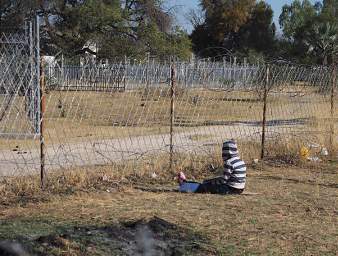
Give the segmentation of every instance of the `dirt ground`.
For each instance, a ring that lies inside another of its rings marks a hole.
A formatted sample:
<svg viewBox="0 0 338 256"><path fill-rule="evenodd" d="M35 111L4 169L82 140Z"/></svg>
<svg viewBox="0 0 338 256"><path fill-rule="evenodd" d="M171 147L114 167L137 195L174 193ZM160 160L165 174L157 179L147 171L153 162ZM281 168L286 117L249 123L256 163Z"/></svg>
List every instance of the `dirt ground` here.
<svg viewBox="0 0 338 256"><path fill-rule="evenodd" d="M155 152L169 152L170 122L170 94L169 87L162 86L149 88L145 86L138 89L119 92L51 91L46 94L45 133L46 157L45 165L47 170L92 165L103 165L151 154ZM173 141L175 150L180 153L187 151L210 151L210 145L219 145L225 138L235 138L244 142L257 142L261 141L263 103L256 91L216 91L205 88L178 88L175 102L174 135ZM266 139L272 145L276 140L291 145L296 140L303 145L318 144L324 147L330 146L329 135L331 129L332 119L328 97L307 86L285 87L285 91L270 92L267 108ZM38 137L26 136L32 127L26 113L24 97L17 97L12 110L0 124L0 164L0 176L21 175L36 173L40 167L40 143ZM338 126L333 126L332 131L336 131L332 141L338 141ZM336 108L333 117L338 117L338 108ZM0 96L0 105L6 99ZM258 157L250 155L249 160Z"/></svg>
<svg viewBox="0 0 338 256"><path fill-rule="evenodd" d="M161 182L142 180L123 185L112 182L95 189L91 188L71 191L67 194L47 195L34 199L22 199L13 204L3 204L0 210L0 240L15 241L19 243L32 255L250 255L338 255L338 249L338 161L332 161L328 163L304 167L266 166L251 166L248 171L247 195L225 196L206 194L181 194L173 191L174 185L173 181Z"/></svg>

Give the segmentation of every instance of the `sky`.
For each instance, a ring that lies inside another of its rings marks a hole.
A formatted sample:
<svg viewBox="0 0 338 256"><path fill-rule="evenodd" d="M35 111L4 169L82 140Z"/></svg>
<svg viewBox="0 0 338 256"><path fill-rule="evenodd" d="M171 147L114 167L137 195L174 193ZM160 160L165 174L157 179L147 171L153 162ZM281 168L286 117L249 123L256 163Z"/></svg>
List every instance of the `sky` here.
<svg viewBox="0 0 338 256"><path fill-rule="evenodd" d="M188 32L191 32L192 28L192 27L189 23L185 17L187 12L191 9L193 9L197 8L200 1L201 0L168 0L169 5L172 6L177 6L174 10L178 20L178 24L185 28ZM286 4L290 4L294 0L266 0L266 2L272 6L274 13L274 21L275 23L277 28L279 29L279 24L278 20L282 9L282 6ZM310 2L315 2L314 0Z"/></svg>

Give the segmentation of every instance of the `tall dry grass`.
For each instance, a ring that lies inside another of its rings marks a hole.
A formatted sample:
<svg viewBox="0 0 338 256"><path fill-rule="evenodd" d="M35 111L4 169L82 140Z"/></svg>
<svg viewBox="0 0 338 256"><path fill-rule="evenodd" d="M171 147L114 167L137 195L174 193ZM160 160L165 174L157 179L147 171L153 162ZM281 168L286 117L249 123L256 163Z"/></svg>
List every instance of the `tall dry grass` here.
<svg viewBox="0 0 338 256"><path fill-rule="evenodd" d="M222 174L222 168L223 164L221 156L221 147L219 146L212 149L206 154L201 154L201 152L184 153L176 153L174 156L174 174L169 169L169 154L152 155L136 160L131 160L111 165L103 166L73 167L69 169L50 171L47 174L47 180L45 188L41 190L40 175L8 177L4 177L0 179L0 203L4 205L14 203L24 203L36 200L48 200L49 196L58 195L71 194L80 191L113 190L119 190L129 186L137 185L141 184L146 186L151 184L157 186L176 184L176 174L180 171L184 171L189 178L199 180L209 177ZM264 168L269 165L286 166L315 166L321 163L311 163L301 158L300 152L301 144L289 143L282 141L274 141L267 144L265 161L256 162L260 155L260 143L256 141L249 142L239 140L238 143L241 156L249 167L248 172L253 168ZM325 162L330 159L330 156L320 156L321 160ZM321 153L317 150L310 153L317 155Z"/></svg>

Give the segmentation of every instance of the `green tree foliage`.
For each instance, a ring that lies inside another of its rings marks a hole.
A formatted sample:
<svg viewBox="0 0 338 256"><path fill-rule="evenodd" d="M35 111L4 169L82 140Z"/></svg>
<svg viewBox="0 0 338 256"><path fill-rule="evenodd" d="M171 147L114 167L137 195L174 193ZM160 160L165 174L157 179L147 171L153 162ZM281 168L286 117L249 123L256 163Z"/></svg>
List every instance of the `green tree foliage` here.
<svg viewBox="0 0 338 256"><path fill-rule="evenodd" d="M30 17L34 14L36 9L42 4L41 1L37 0L0 0L0 32L6 30L15 30L24 23L26 17Z"/></svg>
<svg viewBox="0 0 338 256"><path fill-rule="evenodd" d="M333 22L337 24L338 22L338 0L323 0L323 5L322 14L323 18L327 21L329 21Z"/></svg>
<svg viewBox="0 0 338 256"><path fill-rule="evenodd" d="M335 61L335 57L338 53L338 30L336 24L327 22L323 23L324 22L317 22L312 25L310 29L306 31L306 36L304 41L308 48L309 52L314 54L314 56L320 59L324 65L326 65Z"/></svg>
<svg viewBox="0 0 338 256"><path fill-rule="evenodd" d="M338 5L338 0L324 0L322 5L320 2L313 4L307 0L295 0L292 4L284 6L280 18L280 23L285 40L283 41L289 44L289 48L288 57L293 57L293 59L304 63L320 63L327 64L333 61L335 55L337 55L338 39L337 35L338 35L337 17L336 13Z"/></svg>
<svg viewBox="0 0 338 256"><path fill-rule="evenodd" d="M64 43L59 44L65 49L71 40L75 45L71 48L78 49L90 40L95 42L99 47L98 57L102 58L120 58L125 55L137 58L143 58L147 55L155 56L159 58L165 58L169 56L176 56L180 58L188 58L190 55L190 43L186 35L173 26L171 15L164 11L160 1L156 0L88 0L83 3L76 6L68 6L63 10L64 16L57 22L56 29L61 32ZM72 53L70 48L66 51ZM60 35L57 31L54 35Z"/></svg>
<svg viewBox="0 0 338 256"><path fill-rule="evenodd" d="M223 55L230 52L234 52L246 54L250 52L260 57L261 53L267 54L273 51L274 43L275 27L272 22L273 12L270 6L263 1L245 0L234 1L232 0L202 0L201 5L205 15L204 23L196 25L191 36L194 51L200 56L205 57Z"/></svg>
<svg viewBox="0 0 338 256"><path fill-rule="evenodd" d="M320 4L313 5L309 0L299 1L301 0L296 0L289 5L283 5L282 12L279 18L279 22L283 32L284 36L289 39L293 39L297 40L297 37L302 38L305 32L306 27L311 20L315 19L320 11Z"/></svg>
<svg viewBox="0 0 338 256"><path fill-rule="evenodd" d="M90 43L99 45L103 40L107 40L112 32L112 28L116 28L116 34L123 21L119 6L119 0L102 0L98 1L94 0L88 0L83 2L79 1L74 1L70 4L66 2L56 2L53 8L44 12L44 26L48 33L45 39L46 44L49 50L62 51L68 55L73 55L85 50L89 51L88 46L86 50L83 48ZM97 54L95 51L90 53Z"/></svg>
<svg viewBox="0 0 338 256"><path fill-rule="evenodd" d="M237 0L239 1L229 0L226 1L222 0L202 0L201 4L202 8L205 12L205 17L206 23L214 39L219 42L222 42L224 38L228 33L237 32L242 25L246 23L250 16L251 11L255 3L255 0Z"/></svg>
<svg viewBox="0 0 338 256"><path fill-rule="evenodd" d="M306 0L302 1L296 0L289 5L283 5L282 12L279 18L279 22L282 29L283 35L282 43L280 45L284 45L284 49L289 43L288 51L284 53L283 57L288 59L297 60L302 60L302 62L310 62L311 60L307 53L307 47L304 41L309 24L316 18L320 9L320 5L313 5L310 1Z"/></svg>
<svg viewBox="0 0 338 256"><path fill-rule="evenodd" d="M96 55L100 58L105 58L109 59L122 58L126 55L138 58L143 58L149 54L159 58L166 58L171 55L180 58L189 58L191 45L188 35L174 25L172 15L164 10L162 0L39 0L6 0L0 4L1 12L0 17L3 22L7 22L14 16L21 20L37 12L42 18L42 32L43 38L42 43L44 51L48 54L54 54L61 51L70 56L88 52ZM90 44L97 46L98 52L91 50ZM4 4L10 1L10 5ZM30 8L26 7L29 2Z"/></svg>
<svg viewBox="0 0 338 256"><path fill-rule="evenodd" d="M253 9L250 17L246 23L240 29L238 35L238 40L237 44L239 49L253 50L259 53L262 53L266 55L271 55L274 51L275 33L276 29L274 23L272 23L273 15L273 11L270 5L266 4L265 2L261 1L256 4Z"/></svg>

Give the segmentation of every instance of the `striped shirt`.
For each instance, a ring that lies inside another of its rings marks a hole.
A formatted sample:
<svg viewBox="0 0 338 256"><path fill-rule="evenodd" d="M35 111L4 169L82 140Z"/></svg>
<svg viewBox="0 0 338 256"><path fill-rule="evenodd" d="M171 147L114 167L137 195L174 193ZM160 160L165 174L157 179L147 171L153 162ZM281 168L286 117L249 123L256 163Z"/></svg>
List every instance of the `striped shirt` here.
<svg viewBox="0 0 338 256"><path fill-rule="evenodd" d="M224 164L224 176L227 181L227 183L226 184L234 188L239 189L243 189L245 188L246 178L246 166L243 160L240 159L239 154L237 147L237 145L234 140L229 140L231 141L226 141L223 143L222 152L222 156Z"/></svg>

